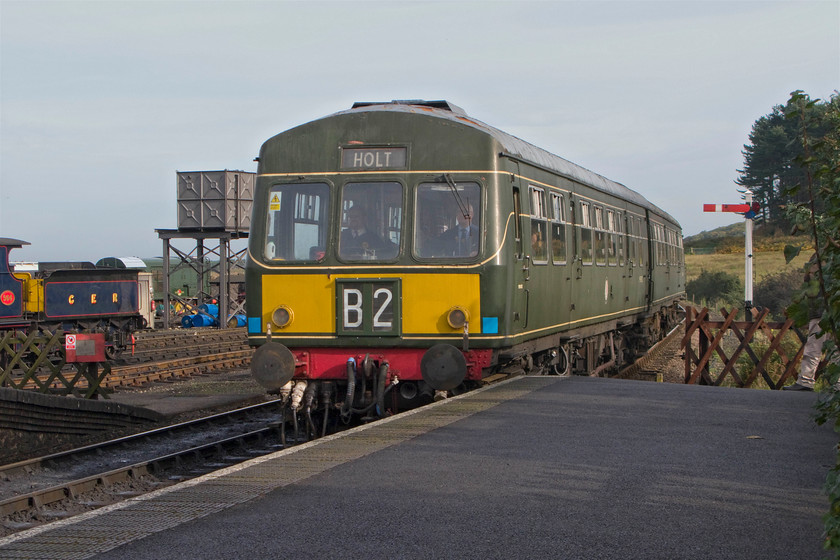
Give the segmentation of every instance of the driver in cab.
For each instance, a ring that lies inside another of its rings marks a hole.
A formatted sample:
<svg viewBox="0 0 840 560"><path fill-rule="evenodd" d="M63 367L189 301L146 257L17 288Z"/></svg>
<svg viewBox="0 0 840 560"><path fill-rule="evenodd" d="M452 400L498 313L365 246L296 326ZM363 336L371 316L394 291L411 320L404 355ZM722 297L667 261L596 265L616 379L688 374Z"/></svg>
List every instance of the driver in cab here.
<svg viewBox="0 0 840 560"><path fill-rule="evenodd" d="M386 257L382 253L388 246L385 241L375 233L368 229L367 214L361 206L355 205L347 210L347 227L341 232L339 244L339 255L344 258L352 258L375 259Z"/></svg>

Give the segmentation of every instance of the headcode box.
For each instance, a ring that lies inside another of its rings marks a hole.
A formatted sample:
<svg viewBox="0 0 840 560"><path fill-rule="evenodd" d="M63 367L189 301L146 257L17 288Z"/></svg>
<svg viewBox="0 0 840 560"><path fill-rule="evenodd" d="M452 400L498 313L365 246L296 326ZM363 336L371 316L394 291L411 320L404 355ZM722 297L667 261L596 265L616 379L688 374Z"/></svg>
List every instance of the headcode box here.
<svg viewBox="0 0 840 560"><path fill-rule="evenodd" d="M67 363L90 362L105 362L105 335L102 333L81 333L77 334L67 334L65 337L65 343L66 359Z"/></svg>

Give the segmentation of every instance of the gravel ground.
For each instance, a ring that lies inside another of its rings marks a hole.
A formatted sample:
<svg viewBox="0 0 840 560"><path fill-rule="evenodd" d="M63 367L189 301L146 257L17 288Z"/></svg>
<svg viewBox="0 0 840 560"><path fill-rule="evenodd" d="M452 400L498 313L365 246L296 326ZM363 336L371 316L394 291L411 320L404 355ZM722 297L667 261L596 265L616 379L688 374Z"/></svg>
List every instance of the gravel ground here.
<svg viewBox="0 0 840 560"><path fill-rule="evenodd" d="M158 398L187 397L235 394L251 396L227 405L195 409L170 417L158 424L149 424L142 428L118 430L91 436L68 436L0 430L0 437L4 444L0 454L0 464L6 464L116 438L159 427L185 421L263 401L268 398L264 391L253 379L248 370L235 370L227 372L196 376L183 381L167 383L155 383L147 387L135 389L118 389L119 393L129 395L132 400L140 401ZM684 375L684 361L678 354L661 360L657 367L662 373L662 382L682 383ZM654 380L649 376L641 379Z"/></svg>
<svg viewBox="0 0 840 560"><path fill-rule="evenodd" d="M129 388L117 390L120 394L125 393L134 397L161 398L233 394L254 395L249 401L245 399L222 406L211 406L207 408L199 408L172 416L158 423L150 423L142 427L116 430L93 435L64 435L0 430L0 440L3 444L0 450L0 464L8 464L100 442L206 416L215 412L222 412L266 400L265 391L254 382L248 370L236 370L228 372L210 374L198 376L178 382L166 383L155 383L147 387L134 389Z"/></svg>

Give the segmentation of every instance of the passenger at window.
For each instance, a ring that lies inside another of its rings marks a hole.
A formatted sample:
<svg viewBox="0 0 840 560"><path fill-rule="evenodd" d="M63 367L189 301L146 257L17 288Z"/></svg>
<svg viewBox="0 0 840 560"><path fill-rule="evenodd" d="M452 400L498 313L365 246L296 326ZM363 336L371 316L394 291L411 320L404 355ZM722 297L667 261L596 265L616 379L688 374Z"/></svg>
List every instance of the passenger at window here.
<svg viewBox="0 0 840 560"><path fill-rule="evenodd" d="M479 228L473 223L476 219L472 204L467 204L466 206L457 208L455 218L456 226L442 233L439 239L442 248L443 256L465 256L470 257L478 254Z"/></svg>
<svg viewBox="0 0 840 560"><path fill-rule="evenodd" d="M534 259L539 261L548 259L544 240L545 236L542 229L542 225L532 229L531 244L531 254Z"/></svg>

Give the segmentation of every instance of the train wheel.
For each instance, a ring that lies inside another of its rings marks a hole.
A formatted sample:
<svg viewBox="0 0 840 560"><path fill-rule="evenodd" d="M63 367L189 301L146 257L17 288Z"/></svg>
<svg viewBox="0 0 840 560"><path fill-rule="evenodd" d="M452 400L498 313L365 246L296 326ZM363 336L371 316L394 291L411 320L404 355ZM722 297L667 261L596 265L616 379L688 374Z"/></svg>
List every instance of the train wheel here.
<svg viewBox="0 0 840 560"><path fill-rule="evenodd" d="M105 355L107 360L114 360L118 358L122 353L122 349L118 347L114 344L106 344L104 350Z"/></svg>

